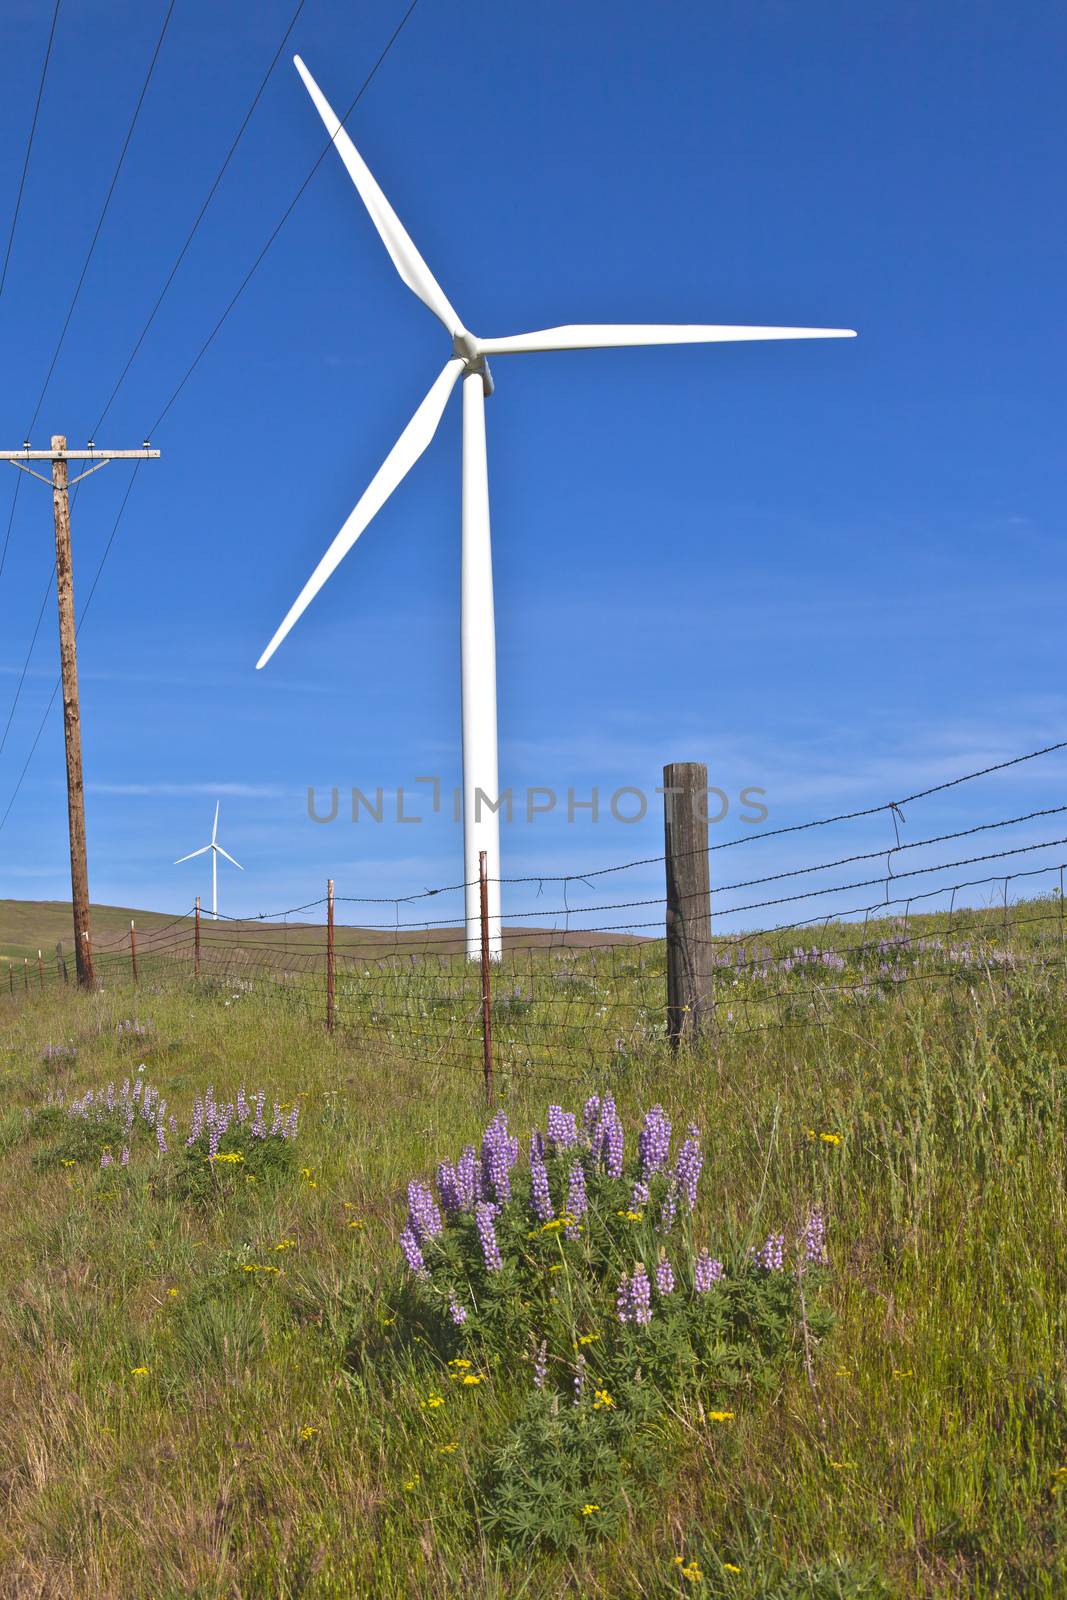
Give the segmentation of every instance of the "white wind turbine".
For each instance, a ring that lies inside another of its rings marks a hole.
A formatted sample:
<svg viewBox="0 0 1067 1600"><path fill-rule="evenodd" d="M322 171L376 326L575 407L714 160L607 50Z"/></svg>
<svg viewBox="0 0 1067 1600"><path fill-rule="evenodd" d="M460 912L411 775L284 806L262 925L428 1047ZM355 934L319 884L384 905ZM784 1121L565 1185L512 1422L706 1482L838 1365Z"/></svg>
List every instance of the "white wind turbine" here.
<svg viewBox="0 0 1067 1600"><path fill-rule="evenodd" d="M480 951L479 852L486 851L489 885L490 954L497 959L501 953L495 638L484 402L494 389L485 357L517 353L611 347L779 339L853 337L855 330L707 325L572 325L490 339L478 338L466 329L300 57L294 63L402 280L443 323L454 352L352 512L314 570L257 663L261 669L381 507L431 443L455 383L463 375L461 625L462 741L466 951L472 958Z"/></svg>
<svg viewBox="0 0 1067 1600"><path fill-rule="evenodd" d="M174 864L180 864L210 851L212 860L212 903L211 914L213 921L218 919L217 858L219 854L241 870L245 870L217 841L220 802L217 801L210 843L177 860Z"/></svg>

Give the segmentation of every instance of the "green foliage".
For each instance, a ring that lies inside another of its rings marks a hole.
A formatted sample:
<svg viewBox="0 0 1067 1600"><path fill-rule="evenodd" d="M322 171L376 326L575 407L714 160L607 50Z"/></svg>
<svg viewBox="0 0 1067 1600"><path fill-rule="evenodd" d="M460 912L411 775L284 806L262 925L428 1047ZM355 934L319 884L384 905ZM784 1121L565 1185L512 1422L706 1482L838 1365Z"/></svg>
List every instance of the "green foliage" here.
<svg viewBox="0 0 1067 1600"><path fill-rule="evenodd" d="M208 1137L205 1132L190 1146L183 1141L170 1164L161 1169L157 1181L160 1192L184 1201L204 1203L246 1192L255 1185L270 1189L291 1178L297 1166L297 1152L293 1140L275 1137L256 1138L246 1125L231 1126L219 1141L217 1156L211 1157Z"/></svg>

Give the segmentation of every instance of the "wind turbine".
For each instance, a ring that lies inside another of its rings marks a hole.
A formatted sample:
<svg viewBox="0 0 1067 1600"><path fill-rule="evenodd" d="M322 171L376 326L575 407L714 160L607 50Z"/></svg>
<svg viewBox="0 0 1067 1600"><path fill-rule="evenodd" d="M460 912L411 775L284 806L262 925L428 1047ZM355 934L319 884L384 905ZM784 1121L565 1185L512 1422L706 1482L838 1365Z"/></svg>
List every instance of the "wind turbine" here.
<svg viewBox="0 0 1067 1600"><path fill-rule="evenodd" d="M495 959L501 954L495 634L484 403L494 388L485 357L519 353L612 347L782 339L853 337L855 330L707 325L572 325L490 339L479 338L466 329L300 57L294 57L296 67L401 279L440 320L452 342L452 355L286 615L256 665L262 668L382 506L427 448L435 434L454 385L463 376L461 619L462 746L466 953L472 958L480 953L479 852L487 853L490 955Z"/></svg>
<svg viewBox="0 0 1067 1600"><path fill-rule="evenodd" d="M220 802L217 801L210 843L179 859L174 864L180 864L210 851L212 859L212 902L211 915L213 920L218 920L217 863L217 858L219 854L241 870L245 870L217 841Z"/></svg>

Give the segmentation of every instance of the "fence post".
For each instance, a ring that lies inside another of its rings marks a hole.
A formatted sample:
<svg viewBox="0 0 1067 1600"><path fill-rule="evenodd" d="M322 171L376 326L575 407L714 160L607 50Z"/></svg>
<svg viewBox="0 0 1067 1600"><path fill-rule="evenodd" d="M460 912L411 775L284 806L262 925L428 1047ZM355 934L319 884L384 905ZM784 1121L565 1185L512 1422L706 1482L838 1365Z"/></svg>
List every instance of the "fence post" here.
<svg viewBox="0 0 1067 1600"><path fill-rule="evenodd" d="M28 958L24 958L24 988L27 993L29 992L28 965Z"/></svg>
<svg viewBox="0 0 1067 1600"><path fill-rule="evenodd" d="M130 948L133 983L138 984L138 972L135 928L134 921L131 919L130 928Z"/></svg>
<svg viewBox="0 0 1067 1600"><path fill-rule="evenodd" d="M663 779L665 830L667 976L667 1023L670 1045L675 1049L682 1038L694 1042L714 1019L713 997L707 799L707 767L701 763L672 763L665 766Z"/></svg>
<svg viewBox="0 0 1067 1600"><path fill-rule="evenodd" d="M14 992L13 967L9 961L8 967L9 981L9 986L12 997Z"/></svg>
<svg viewBox="0 0 1067 1600"><path fill-rule="evenodd" d="M329 879L327 883L327 938L326 961L326 1027L328 1032L333 1032L335 1017L335 962L334 939L334 879Z"/></svg>
<svg viewBox="0 0 1067 1600"><path fill-rule="evenodd" d="M38 954L38 963L39 987L43 992L44 986L44 971L43 964L42 951L39 947Z"/></svg>
<svg viewBox="0 0 1067 1600"><path fill-rule="evenodd" d="M195 901L194 920L194 975L198 980L200 976L200 924L201 920L200 913L200 897L196 896Z"/></svg>
<svg viewBox="0 0 1067 1600"><path fill-rule="evenodd" d="M480 851L479 858L481 960L483 1072L487 1105L493 1105L493 1067L491 1021L491 970L490 955L487 856L486 851Z"/></svg>
<svg viewBox="0 0 1067 1600"><path fill-rule="evenodd" d="M86 927L82 932L84 958L83 971L87 971L90 975L90 986L95 988L96 984L92 966L92 951L90 930Z"/></svg>
<svg viewBox="0 0 1067 1600"><path fill-rule="evenodd" d="M57 965L57 969L62 978L64 983L68 983L68 975L67 968L64 956L62 940L56 942L55 950Z"/></svg>

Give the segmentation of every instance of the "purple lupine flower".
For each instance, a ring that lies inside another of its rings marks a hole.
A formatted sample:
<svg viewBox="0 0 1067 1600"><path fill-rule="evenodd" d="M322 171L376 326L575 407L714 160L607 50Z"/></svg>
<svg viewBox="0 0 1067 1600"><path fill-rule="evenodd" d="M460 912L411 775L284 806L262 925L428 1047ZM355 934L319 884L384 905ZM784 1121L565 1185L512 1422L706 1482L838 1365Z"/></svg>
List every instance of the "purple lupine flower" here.
<svg viewBox="0 0 1067 1600"><path fill-rule="evenodd" d="M177 1137L179 1131L177 1119L175 1115L171 1114L168 1120L168 1123L172 1136Z"/></svg>
<svg viewBox="0 0 1067 1600"><path fill-rule="evenodd" d="M591 1134L591 1143L594 1160L599 1160L610 1176L621 1177L623 1156L623 1129L612 1097L606 1096L600 1103L597 1119Z"/></svg>
<svg viewBox="0 0 1067 1600"><path fill-rule="evenodd" d="M128 1166L130 1153L129 1148L124 1146L121 1153L121 1165L124 1167Z"/></svg>
<svg viewBox="0 0 1067 1600"><path fill-rule="evenodd" d="M651 1320L651 1286L643 1264L637 1264L630 1279L629 1294L632 1321L639 1326L647 1326Z"/></svg>
<svg viewBox="0 0 1067 1600"><path fill-rule="evenodd" d="M591 1139L599 1116L601 1103L599 1096L594 1095L588 1098L583 1109L583 1129Z"/></svg>
<svg viewBox="0 0 1067 1600"><path fill-rule="evenodd" d="M260 1090L256 1098L255 1115L250 1132L253 1137L260 1139L266 1138L266 1131L263 1114L265 1099L265 1092Z"/></svg>
<svg viewBox="0 0 1067 1600"><path fill-rule="evenodd" d="M784 1235L771 1233L767 1238L763 1246L757 1253L757 1261L767 1272L774 1272L783 1270L784 1256Z"/></svg>
<svg viewBox="0 0 1067 1600"><path fill-rule="evenodd" d="M101 1168L110 1167L113 1163L113 1159L111 1154L108 1150L102 1153L100 1164Z"/></svg>
<svg viewBox="0 0 1067 1600"><path fill-rule="evenodd" d="M407 1192L409 1209L408 1226L420 1245L441 1233L443 1225L439 1210L430 1190L420 1183L413 1181L409 1183Z"/></svg>
<svg viewBox="0 0 1067 1600"><path fill-rule="evenodd" d="M466 1308L461 1305L454 1297L450 1297L449 1314L453 1323L460 1326L466 1322L468 1314Z"/></svg>
<svg viewBox="0 0 1067 1600"><path fill-rule="evenodd" d="M113 1111L115 1097L114 1086L114 1082L109 1082L106 1093L106 1104L108 1112Z"/></svg>
<svg viewBox="0 0 1067 1600"><path fill-rule="evenodd" d="M672 1176L661 1203L658 1225L659 1232L668 1233L671 1229L674 1223L676 1215L678 1192L678 1186L676 1178Z"/></svg>
<svg viewBox="0 0 1067 1600"><path fill-rule="evenodd" d="M547 1373L547 1341L542 1340L535 1354L533 1377L535 1386L539 1389L544 1389Z"/></svg>
<svg viewBox="0 0 1067 1600"><path fill-rule="evenodd" d="M633 1212L642 1209L650 1200L650 1190L648 1184L641 1181L636 1181L631 1192L630 1208Z"/></svg>
<svg viewBox="0 0 1067 1600"><path fill-rule="evenodd" d="M445 1213L450 1219L458 1216L461 1209L458 1196L455 1167L443 1162L438 1164L436 1178L441 1204Z"/></svg>
<svg viewBox="0 0 1067 1600"><path fill-rule="evenodd" d="M584 1354L579 1353L577 1357L574 1380L574 1403L579 1404L581 1400L584 1382L586 1361Z"/></svg>
<svg viewBox="0 0 1067 1600"><path fill-rule="evenodd" d="M220 1138L220 1133L218 1127L217 1122L213 1122L210 1128L209 1135L209 1159L214 1158L218 1153Z"/></svg>
<svg viewBox="0 0 1067 1600"><path fill-rule="evenodd" d="M485 1265L487 1271L500 1271L504 1265L496 1236L493 1220L498 1210L497 1204L479 1200L474 1207L475 1219Z"/></svg>
<svg viewBox="0 0 1067 1600"><path fill-rule="evenodd" d="M165 1133L164 1122L161 1120L156 1123L156 1136L158 1149L161 1154L167 1154L168 1148Z"/></svg>
<svg viewBox="0 0 1067 1600"><path fill-rule="evenodd" d="M672 1293L675 1287L674 1273L669 1261L664 1256L657 1264L655 1271L657 1293L663 1298Z"/></svg>
<svg viewBox="0 0 1067 1600"><path fill-rule="evenodd" d="M809 1210L808 1217L801 1241L806 1262L813 1264L823 1264L826 1259L825 1234L825 1220L821 1207L814 1207Z"/></svg>
<svg viewBox="0 0 1067 1600"><path fill-rule="evenodd" d="M200 1096L195 1096L190 1132L185 1144L190 1147L197 1142L203 1130L205 1114L203 1101Z"/></svg>
<svg viewBox="0 0 1067 1600"><path fill-rule="evenodd" d="M686 1201L689 1212L695 1210L698 1182L703 1163L703 1157L700 1145L700 1131L695 1125L691 1124L687 1131L687 1137L679 1152L674 1171L674 1179Z"/></svg>
<svg viewBox="0 0 1067 1600"><path fill-rule="evenodd" d="M537 1148L532 1146L530 1154L531 1188L531 1200L535 1216L543 1224L552 1218L553 1212L548 1173L542 1154Z"/></svg>
<svg viewBox="0 0 1067 1600"><path fill-rule="evenodd" d="M283 1119L280 1105L275 1102L272 1124L270 1130L270 1136L278 1136L281 1132Z"/></svg>
<svg viewBox="0 0 1067 1600"><path fill-rule="evenodd" d="M569 1172L566 1205L566 1212L574 1220L567 1224L564 1230L566 1237L573 1239L579 1236L579 1220L586 1212L588 1208L584 1169L580 1160L576 1160L572 1165Z"/></svg>
<svg viewBox="0 0 1067 1600"><path fill-rule="evenodd" d="M406 1260L409 1270L417 1277L429 1277L418 1241L410 1227L405 1227L400 1236L399 1243Z"/></svg>
<svg viewBox="0 0 1067 1600"><path fill-rule="evenodd" d="M245 1096L243 1084L238 1091L236 1102L237 1114L239 1122L243 1123L247 1120L250 1113L250 1108Z"/></svg>
<svg viewBox="0 0 1067 1600"><path fill-rule="evenodd" d="M476 1152L473 1146L467 1145L463 1150L460 1158L456 1165L456 1174L457 1194L462 1212L472 1210L476 1201L484 1197L481 1182L481 1171Z"/></svg>
<svg viewBox="0 0 1067 1600"><path fill-rule="evenodd" d="M485 1190L491 1193L501 1205L511 1198L510 1169L517 1158L518 1150L517 1141L508 1138L507 1119L505 1112L498 1112L483 1134L481 1153L482 1176Z"/></svg>
<svg viewBox="0 0 1067 1600"><path fill-rule="evenodd" d="M661 1105L656 1104L646 1114L643 1128L639 1136L638 1144L642 1173L646 1180L665 1166L668 1157L671 1137L671 1124Z"/></svg>
<svg viewBox="0 0 1067 1600"><path fill-rule="evenodd" d="M299 1106L294 1106L286 1118L280 1130L281 1137L296 1140L299 1115Z"/></svg>
<svg viewBox="0 0 1067 1600"><path fill-rule="evenodd" d="M630 1279L628 1275L623 1275L618 1286L616 1296L616 1309L617 1317L620 1323L626 1323L632 1320L632 1314L630 1294Z"/></svg>
<svg viewBox="0 0 1067 1600"><path fill-rule="evenodd" d="M559 1105L549 1105L547 1113L547 1138L559 1149L569 1148L577 1143L577 1131L574 1113L564 1111Z"/></svg>
<svg viewBox="0 0 1067 1600"><path fill-rule="evenodd" d="M717 1259L713 1259L707 1249L702 1249L696 1259L694 1275L694 1288L696 1293L701 1294L709 1292L713 1283L721 1279L724 1274L723 1263Z"/></svg>

